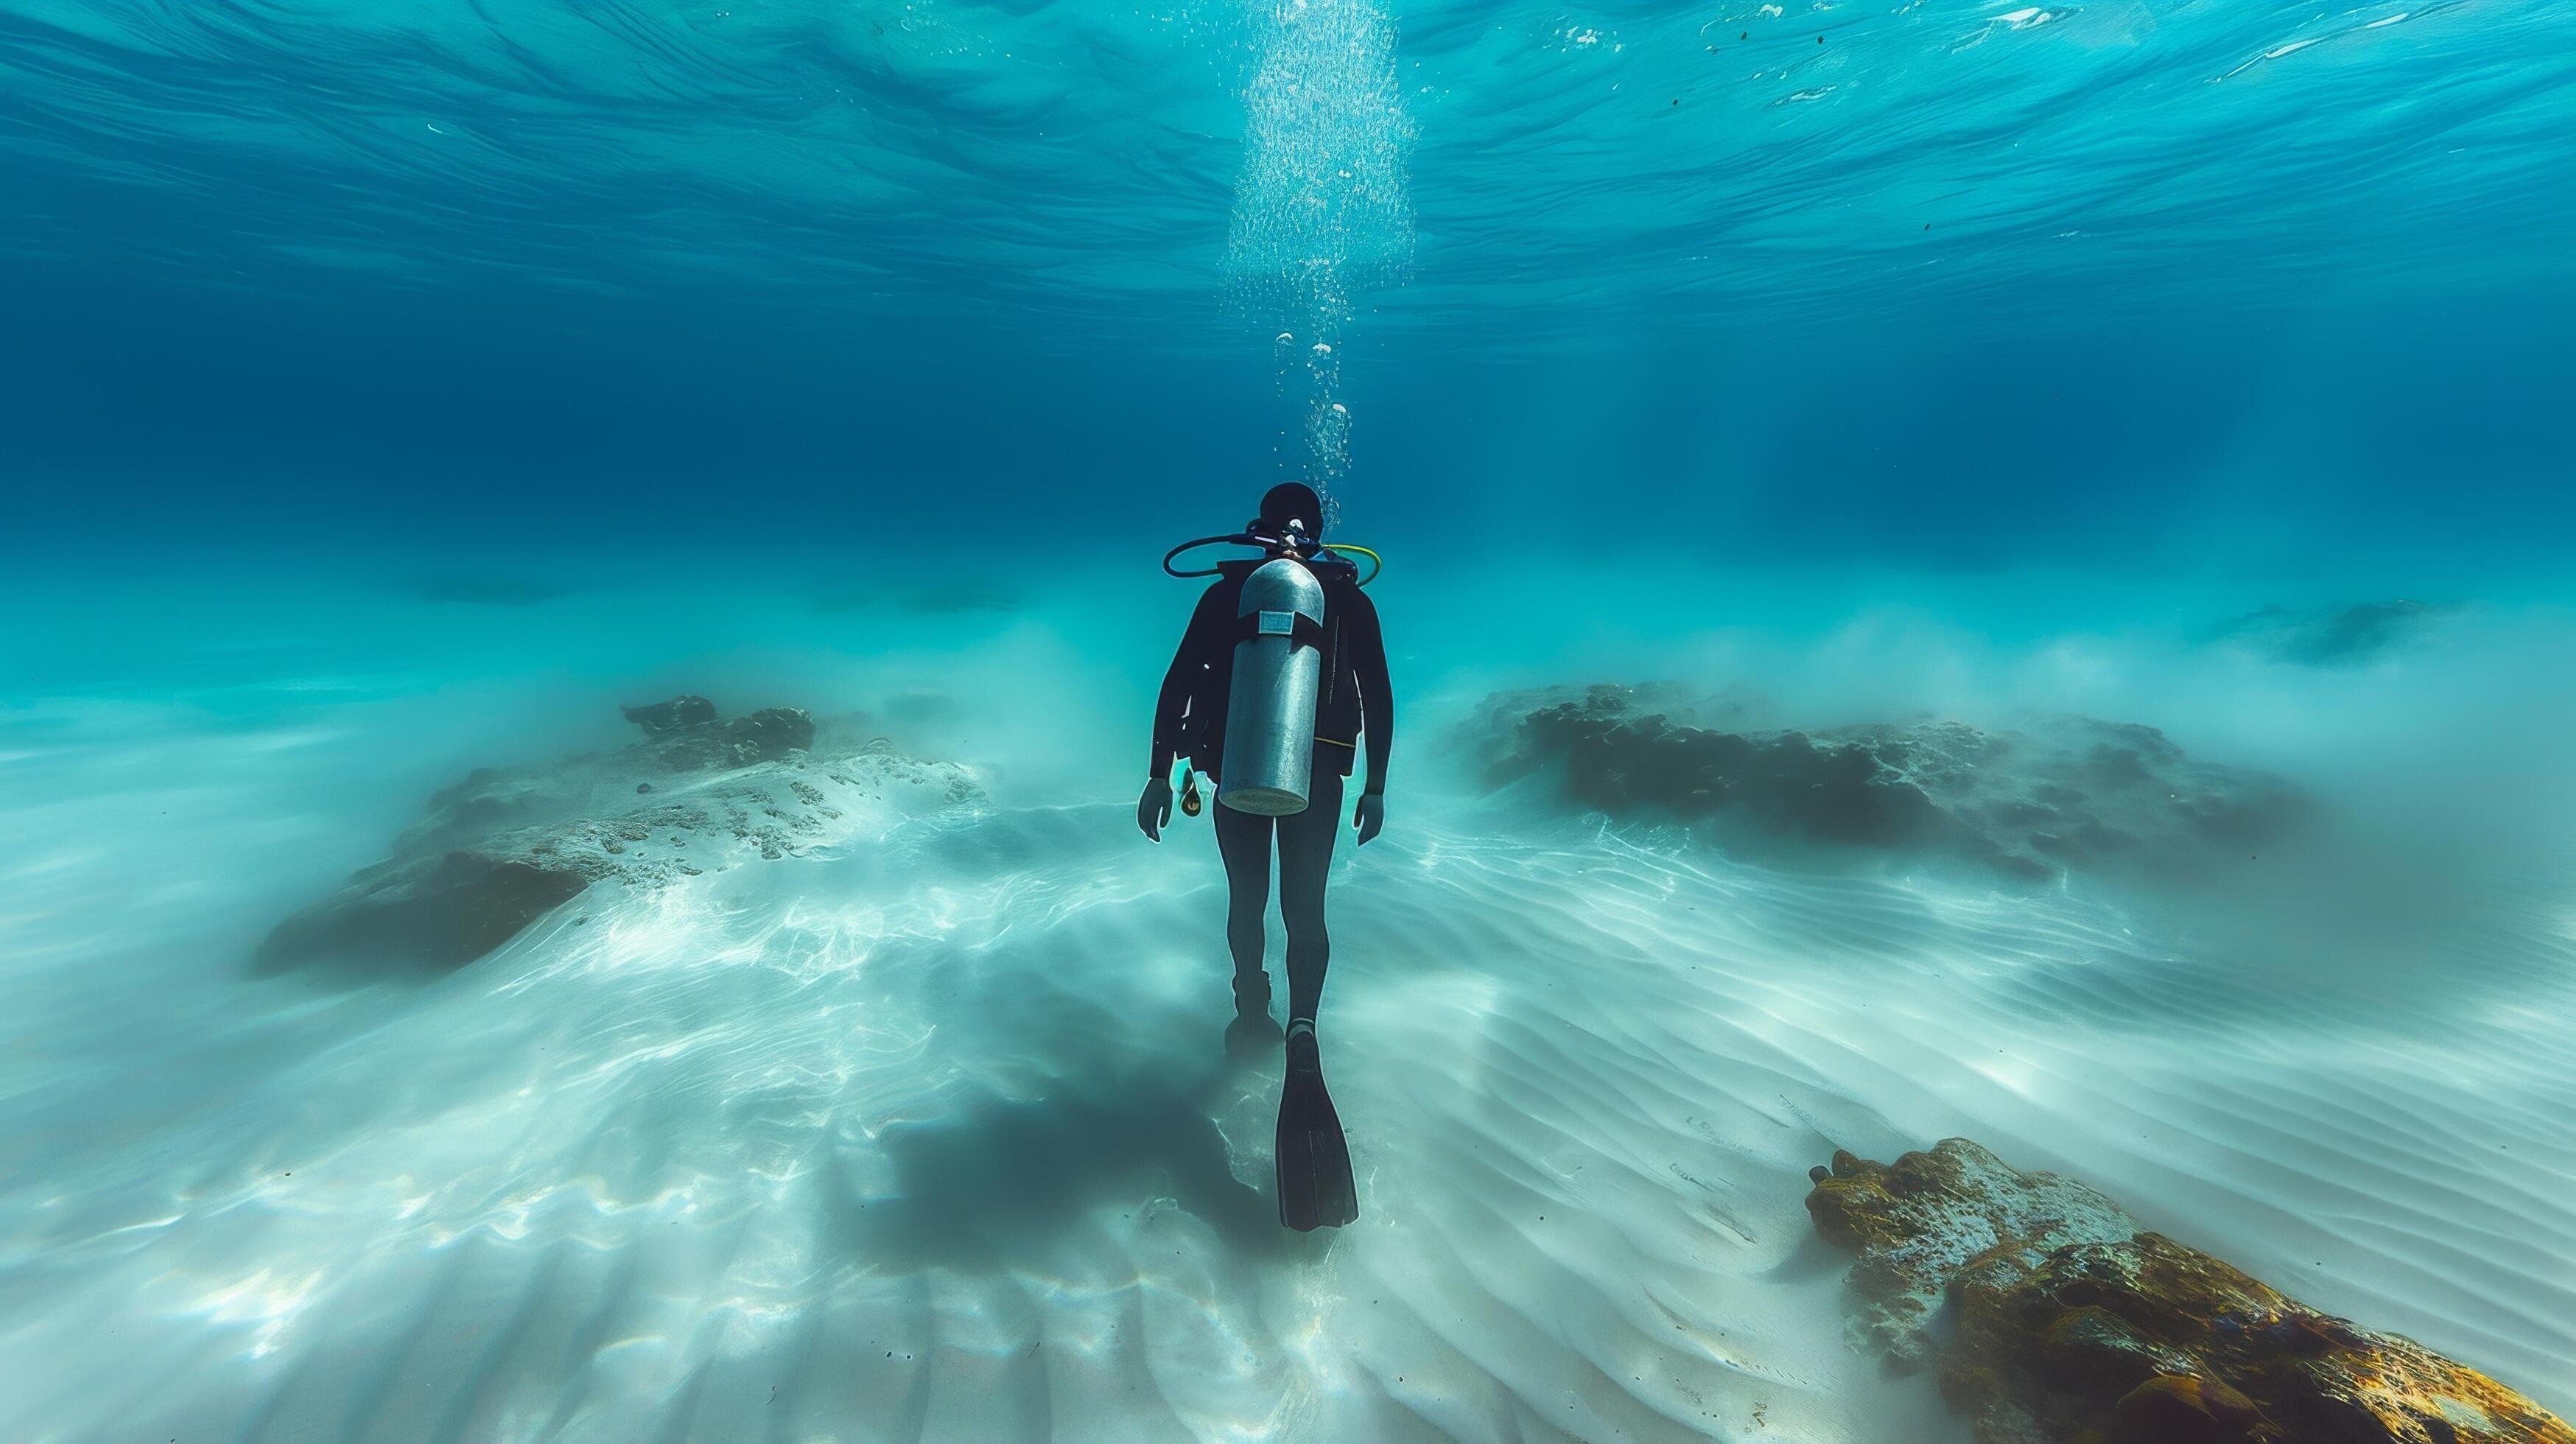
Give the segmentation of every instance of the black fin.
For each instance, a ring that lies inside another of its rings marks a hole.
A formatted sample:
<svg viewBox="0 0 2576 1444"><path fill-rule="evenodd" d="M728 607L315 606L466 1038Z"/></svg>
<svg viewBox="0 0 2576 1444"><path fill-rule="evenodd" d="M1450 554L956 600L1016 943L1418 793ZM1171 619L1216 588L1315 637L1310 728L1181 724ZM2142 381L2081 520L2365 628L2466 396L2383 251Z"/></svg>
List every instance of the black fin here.
<svg viewBox="0 0 2576 1444"><path fill-rule="evenodd" d="M1299 1019L1288 1031L1286 1077L1282 1096L1275 1151L1279 1205L1282 1225L1300 1232L1347 1225L1357 1219L1356 1188L1344 1133L1324 1083L1312 1024Z"/></svg>

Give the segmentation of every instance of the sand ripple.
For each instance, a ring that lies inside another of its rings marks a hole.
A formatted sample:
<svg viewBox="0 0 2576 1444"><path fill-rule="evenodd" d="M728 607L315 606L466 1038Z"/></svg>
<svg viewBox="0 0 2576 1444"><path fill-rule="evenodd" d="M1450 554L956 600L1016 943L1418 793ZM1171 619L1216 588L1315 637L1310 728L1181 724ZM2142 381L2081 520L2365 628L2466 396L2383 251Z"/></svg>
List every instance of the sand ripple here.
<svg viewBox="0 0 2576 1444"><path fill-rule="evenodd" d="M1803 1170L1838 1145L1874 1156L1967 1132L2025 1165L2072 1169L2149 1220L2320 1304L2455 1352L2562 1410L2576 1403L2576 1116L2564 910L2494 898L2476 939L2397 939L2414 970L2291 986L2239 950L2097 899L1992 895L1928 883L1785 875L1578 824L1532 832L1462 803L1433 808L1339 867L1327 1056L1364 1184L1360 1225L1305 1239L1276 1228L1265 1175L1276 1068L1230 1069L1218 1041L1227 1006L1214 849L1195 824L1150 850L1116 807L994 809L916 822L815 859L702 877L651 898L589 897L506 950L426 990L338 1005L331 1041L194 1108L50 1143L49 1167L0 1191L0 1419L11 1439L492 1440L1955 1439L1925 1383L1889 1382L1842 1341L1839 1260L1810 1236Z"/></svg>

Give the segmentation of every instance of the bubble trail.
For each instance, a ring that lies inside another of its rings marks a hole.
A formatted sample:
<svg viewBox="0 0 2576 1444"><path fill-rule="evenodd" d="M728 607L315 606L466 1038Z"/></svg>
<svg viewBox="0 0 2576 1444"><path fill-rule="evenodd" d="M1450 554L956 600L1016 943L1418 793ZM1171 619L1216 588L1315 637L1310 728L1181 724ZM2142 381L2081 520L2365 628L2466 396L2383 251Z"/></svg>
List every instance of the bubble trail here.
<svg viewBox="0 0 2576 1444"><path fill-rule="evenodd" d="M1333 486L1349 469L1350 412L1340 393L1343 332L1361 292L1403 282L1412 261L1415 228L1405 169L1414 133L1395 76L1396 25L1369 0L1273 0L1251 9L1253 65L1243 91L1248 122L1227 258L1229 302L1239 311L1279 330L1274 342L1283 382L1300 377L1306 400L1306 474L1334 512Z"/></svg>

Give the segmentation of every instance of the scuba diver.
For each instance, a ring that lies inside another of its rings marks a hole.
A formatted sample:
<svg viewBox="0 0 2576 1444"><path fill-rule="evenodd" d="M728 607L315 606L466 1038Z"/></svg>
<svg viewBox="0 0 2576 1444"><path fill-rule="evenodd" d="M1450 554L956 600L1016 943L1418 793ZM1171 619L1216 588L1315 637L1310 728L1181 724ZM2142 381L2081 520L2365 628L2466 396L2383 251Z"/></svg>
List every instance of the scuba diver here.
<svg viewBox="0 0 2576 1444"><path fill-rule="evenodd" d="M1237 1015L1226 1031L1231 1052L1283 1037L1287 1057L1275 1155L1282 1223L1298 1231L1349 1224L1358 1213L1347 1145L1322 1077L1315 1020L1330 956L1323 898L1348 778L1365 749L1366 771L1352 817L1358 845L1371 841L1382 829L1393 708L1379 619L1357 565L1339 552L1375 553L1322 544L1322 500L1311 486L1286 482L1270 489L1245 533L1184 543L1163 559L1172 576L1216 576L1198 602L1160 689L1153 725L1151 769L1136 814L1143 834L1159 843L1173 807L1172 764L1184 759L1183 812L1199 813L1198 773L1217 786L1214 827L1229 886L1227 929ZM1277 842L1280 906L1286 933L1287 1023L1284 1034L1270 1017L1271 983L1263 961L1273 838ZM1202 571L1174 572L1171 561L1183 551L1215 542L1258 547L1261 559L1230 559Z"/></svg>

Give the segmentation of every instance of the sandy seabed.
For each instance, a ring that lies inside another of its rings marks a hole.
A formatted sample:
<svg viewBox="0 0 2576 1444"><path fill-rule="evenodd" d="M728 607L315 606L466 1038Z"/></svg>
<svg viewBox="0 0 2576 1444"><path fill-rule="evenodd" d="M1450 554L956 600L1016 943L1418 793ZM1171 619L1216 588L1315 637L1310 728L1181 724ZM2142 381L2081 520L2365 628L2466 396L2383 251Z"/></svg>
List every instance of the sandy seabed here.
<svg viewBox="0 0 2576 1444"><path fill-rule="evenodd" d="M1953 1133L2095 1183L2149 1222L2330 1310L2418 1337L2566 1412L2576 1399L2572 910L2564 892L2508 879L2351 967L2262 965L2266 935L2082 885L2010 890L1932 871L1766 867L1683 836L1554 808L1538 783L1489 794L1421 730L1386 838L1336 862L1326 1061L1362 1180L1362 1220L1312 1237L1278 1229L1267 1174L1277 1062L1229 1063L1221 881L1204 819L1146 847L1124 797L1030 781L987 743L984 797L938 807L879 797L785 859L716 866L657 890L596 888L480 962L424 981L245 976L238 959L261 928L376 852L450 755L504 744L470 737L388 765L384 728L467 707L400 678L365 699L283 707L48 700L15 711L2 764L18 779L1 854L14 1008L0 1081L0 1432L15 1440L1682 1440L1935 1441L1964 1438L1924 1379L1896 1380L1844 1338L1842 1257L1812 1236L1805 1171L1839 1146L1881 1158ZM382 798L352 802L331 780L369 756Z"/></svg>

